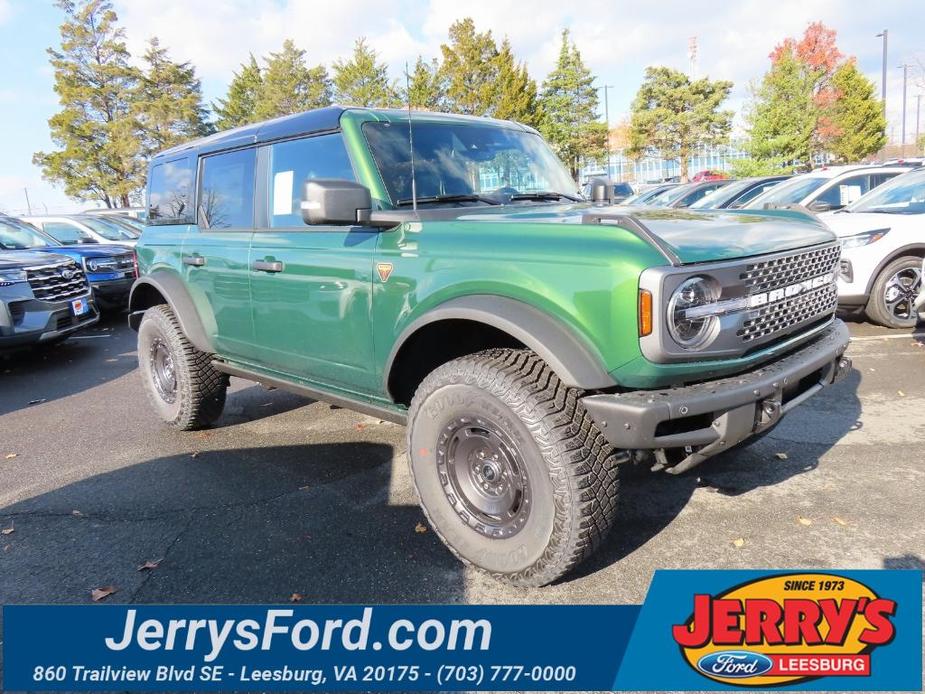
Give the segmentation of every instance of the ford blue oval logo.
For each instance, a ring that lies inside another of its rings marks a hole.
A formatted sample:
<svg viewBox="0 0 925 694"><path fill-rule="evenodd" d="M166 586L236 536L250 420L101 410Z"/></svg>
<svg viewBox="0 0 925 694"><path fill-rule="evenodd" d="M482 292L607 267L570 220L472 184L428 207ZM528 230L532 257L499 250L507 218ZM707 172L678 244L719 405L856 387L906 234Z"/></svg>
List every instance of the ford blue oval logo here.
<svg viewBox="0 0 925 694"><path fill-rule="evenodd" d="M697 662L697 669L705 674L717 677L730 678L745 678L758 676L768 672L773 668L773 661L768 656L750 651L738 650L728 650L710 653L700 658Z"/></svg>

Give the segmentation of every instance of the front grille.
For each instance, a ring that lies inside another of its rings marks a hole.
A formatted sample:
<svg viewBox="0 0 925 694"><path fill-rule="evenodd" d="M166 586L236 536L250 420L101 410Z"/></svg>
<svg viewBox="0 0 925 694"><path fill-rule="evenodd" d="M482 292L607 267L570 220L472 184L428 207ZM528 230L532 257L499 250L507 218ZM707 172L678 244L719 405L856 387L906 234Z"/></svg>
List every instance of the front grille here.
<svg viewBox="0 0 925 694"><path fill-rule="evenodd" d="M107 266L104 270L109 271L134 274L135 270L135 263L133 254L127 254L113 257L112 260L115 261L111 268Z"/></svg>
<svg viewBox="0 0 925 694"><path fill-rule="evenodd" d="M834 313L837 302L837 287L832 283L806 293L774 303L758 310L756 316L745 321L737 333L743 342L748 343L786 331L791 327Z"/></svg>
<svg viewBox="0 0 925 694"><path fill-rule="evenodd" d="M839 260L841 247L838 243L804 252L748 264L739 277L750 294L771 290L834 272Z"/></svg>
<svg viewBox="0 0 925 694"><path fill-rule="evenodd" d="M69 300L88 294L89 286L82 270L74 261L67 263L26 268L27 278L35 298L41 301L56 302ZM66 273L70 277L65 277Z"/></svg>

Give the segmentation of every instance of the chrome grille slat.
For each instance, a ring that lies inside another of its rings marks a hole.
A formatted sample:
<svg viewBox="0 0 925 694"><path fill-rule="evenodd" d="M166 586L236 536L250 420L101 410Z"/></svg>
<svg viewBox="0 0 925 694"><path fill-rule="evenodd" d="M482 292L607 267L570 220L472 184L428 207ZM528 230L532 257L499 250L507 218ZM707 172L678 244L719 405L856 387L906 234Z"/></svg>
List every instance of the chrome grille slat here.
<svg viewBox="0 0 925 694"><path fill-rule="evenodd" d="M87 295L89 288L83 271L74 261L67 263L31 267L26 268L27 278L34 296L37 300L53 302L69 300ZM61 274L61 270L70 269L75 274L69 279L65 279Z"/></svg>

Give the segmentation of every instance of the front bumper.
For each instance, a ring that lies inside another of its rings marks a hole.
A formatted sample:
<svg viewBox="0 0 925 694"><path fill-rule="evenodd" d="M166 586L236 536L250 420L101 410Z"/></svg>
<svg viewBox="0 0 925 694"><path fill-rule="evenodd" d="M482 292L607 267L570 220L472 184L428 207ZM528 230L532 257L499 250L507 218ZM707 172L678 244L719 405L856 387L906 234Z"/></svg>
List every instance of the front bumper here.
<svg viewBox="0 0 925 694"><path fill-rule="evenodd" d="M109 307L124 306L128 304L128 300L131 288L135 280L134 276L128 278L115 280L95 281L91 280L90 284L93 290L93 294L99 303L103 304Z"/></svg>
<svg viewBox="0 0 925 694"><path fill-rule="evenodd" d="M54 302L45 302L34 299L26 299L13 302L0 301L0 350L21 348L25 346L57 340L97 322L100 316L98 308L89 293L83 297L89 304L89 312L80 316L73 316L70 301Z"/></svg>
<svg viewBox="0 0 925 694"><path fill-rule="evenodd" d="M689 469L700 462L774 426L781 416L806 400L824 387L842 379L851 370L851 360L843 356L849 340L848 328L840 320L836 321L811 343L778 360L746 373L678 388L592 395L583 398L582 403L609 442L622 450L658 450L664 461L666 449L682 449L687 456L668 470L677 473Z"/></svg>

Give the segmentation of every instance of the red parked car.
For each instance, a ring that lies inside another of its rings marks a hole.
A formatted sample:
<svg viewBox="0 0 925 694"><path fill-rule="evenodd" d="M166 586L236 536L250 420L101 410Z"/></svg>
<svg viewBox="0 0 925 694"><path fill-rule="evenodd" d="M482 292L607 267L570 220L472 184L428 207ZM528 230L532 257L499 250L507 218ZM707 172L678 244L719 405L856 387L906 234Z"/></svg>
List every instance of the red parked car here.
<svg viewBox="0 0 925 694"><path fill-rule="evenodd" d="M719 180L724 180L728 178L727 174L718 171L708 170L697 172L690 180L690 182L701 182Z"/></svg>

